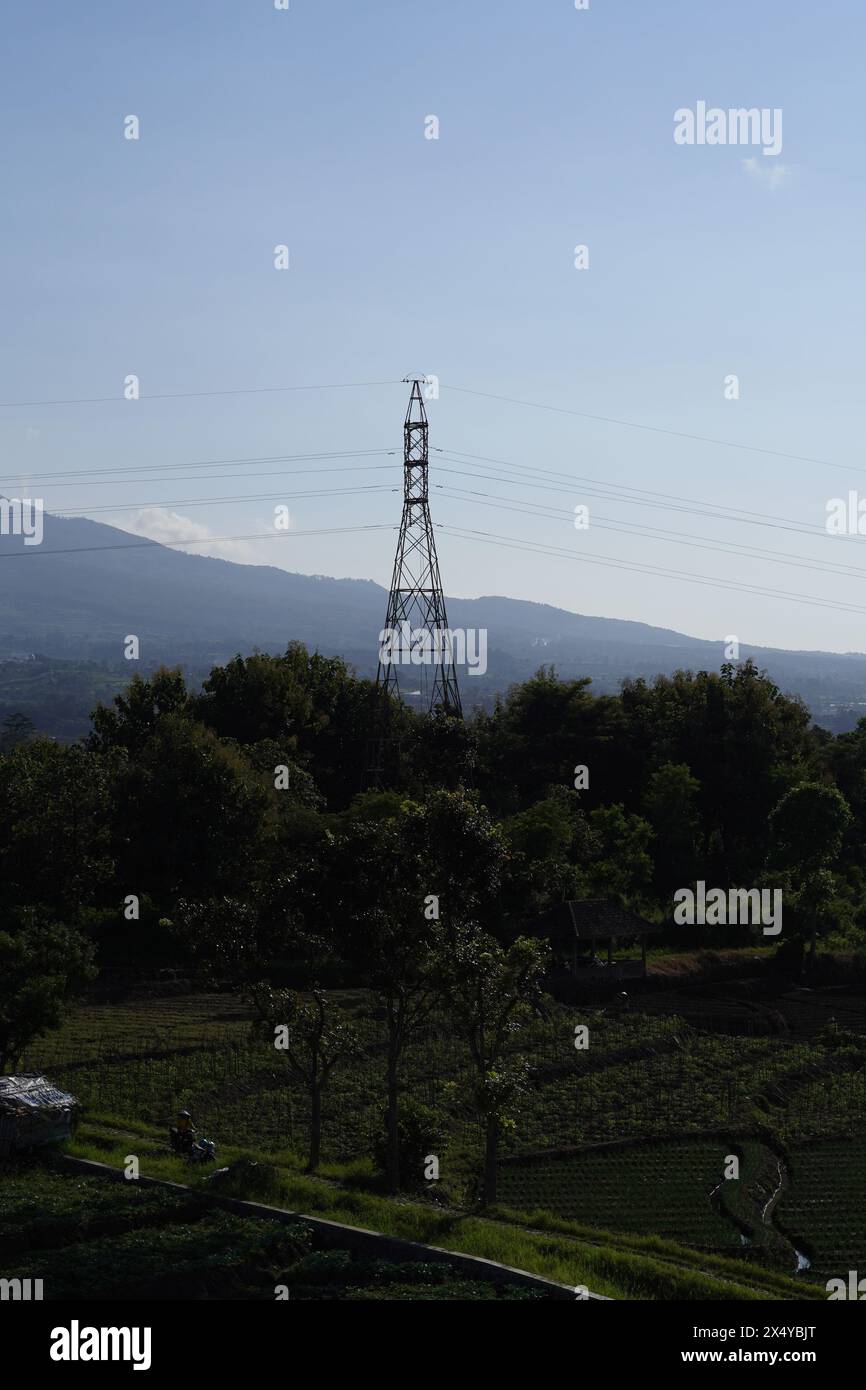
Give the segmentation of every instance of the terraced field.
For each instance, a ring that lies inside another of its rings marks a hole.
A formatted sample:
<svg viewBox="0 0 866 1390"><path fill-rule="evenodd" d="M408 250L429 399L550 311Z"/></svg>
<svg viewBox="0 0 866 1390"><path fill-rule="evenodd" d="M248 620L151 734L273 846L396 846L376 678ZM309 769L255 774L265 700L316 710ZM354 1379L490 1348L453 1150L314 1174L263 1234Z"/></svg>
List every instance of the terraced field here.
<svg viewBox="0 0 866 1390"><path fill-rule="evenodd" d="M736 980L675 992L662 991L640 997L635 1005L645 1017L657 1019L674 1013L699 1030L750 1037L781 1036L799 1040L814 1039L830 1022L853 1033L866 1034L866 994L837 987L821 990L794 988L783 994L767 997L767 981L759 977L753 981Z"/></svg>
<svg viewBox="0 0 866 1390"><path fill-rule="evenodd" d="M775 1038L740 1038L695 1033L681 1025L676 1034L621 1056L614 1050L582 1054L584 1060L548 1076L542 1076L526 1107L522 1136L527 1149L543 1142L556 1147L634 1137L661 1137L721 1127L749 1117L753 1106L776 1079L812 1064L815 1048Z"/></svg>
<svg viewBox="0 0 866 1390"><path fill-rule="evenodd" d="M559 1007L531 1029L520 1047L534 1075L516 1133L519 1149L603 1142L628 1137L662 1137L724 1126L747 1115L757 1096L793 1069L807 1067L816 1054L813 1047L773 1037L740 1038L696 1032L678 1018ZM178 1108L192 1109L200 1127L218 1141L302 1150L307 1140L308 1102L304 1092L268 1046L250 1037L250 1014L235 997L214 995L82 1007L62 1029L36 1045L24 1061L25 1068L45 1070L77 1095L87 1113L115 1115L166 1126ZM366 1000L360 992L346 999L365 1035L365 1056L335 1073L325 1100L324 1153L329 1159L342 1160L370 1153L380 1125L384 1042L381 1027L364 1015ZM403 1081L415 1097L441 1111L449 1137L449 1172L468 1170L460 1153L475 1154L481 1139L465 1099L472 1082L465 1050L458 1040L436 1029L407 1048ZM591 1048L581 1053L573 1046L575 1020L589 1024Z"/></svg>
<svg viewBox="0 0 866 1390"><path fill-rule="evenodd" d="M526 1211L545 1210L556 1216L609 1230L621 1230L643 1235L657 1234L662 1237L729 1253L741 1246L740 1234L731 1221L726 1220L709 1196L722 1180L725 1154L731 1150L721 1139L672 1142L585 1151L580 1154L507 1160L500 1169L499 1199L504 1206Z"/></svg>
<svg viewBox="0 0 866 1390"><path fill-rule="evenodd" d="M778 1001L779 1009L786 1019L792 1035L799 1037L813 1037L831 1021L843 1029L860 1034L866 1034L866 997L840 990L830 990L825 992L805 990L793 990Z"/></svg>
<svg viewBox="0 0 866 1390"><path fill-rule="evenodd" d="M785 1097L784 1113L779 1116L779 1127L790 1143L807 1137L848 1135L852 1136L866 1128L866 1070L831 1072L813 1080L808 1080L793 1089Z"/></svg>
<svg viewBox="0 0 866 1390"><path fill-rule="evenodd" d="M793 1245L773 1231L774 1205L763 1222L760 1212L779 1192L778 1150L795 1152L813 1138L837 1141L866 1133L866 1051L856 1033L834 1035L827 1027L833 1008L846 1018L858 1014L854 996L800 992L793 1002L824 1030L810 1039L706 1032L671 1014L555 1006L520 1038L520 1053L529 1062L531 1081L503 1159L501 1206L522 1211L545 1209L564 1220L626 1232L655 1233L703 1250L715 1249L793 1273ZM250 1037L250 1014L236 997L204 995L82 1007L56 1032L34 1046L24 1065L47 1072L78 1096L87 1118L154 1127L162 1139L174 1110L186 1107L224 1154L230 1145L258 1153L291 1152L301 1163L308 1137L308 1098L270 1047ZM471 1074L461 1041L434 1027L408 1046L402 1078L407 1092L436 1110L444 1131L438 1196L454 1208L474 1209L482 1139L471 1105ZM384 1044L381 1024L370 1012L368 998L358 990L342 997L365 1037L365 1055L336 1072L326 1094L323 1157L329 1164L349 1164L375 1190L369 1157L381 1127ZM818 1241L820 1220L801 1205L821 1196L821 1175L808 1157L776 1212L799 1249L818 1250L817 1270L847 1260L861 1237L835 1224ZM576 1182L552 1153L544 1158L549 1167L532 1176L511 1161L535 1151L583 1148L628 1139L640 1141L643 1158L586 1159L586 1177ZM747 1169L740 1188L726 1184L714 1205L707 1196L721 1179L720 1144L703 1138L710 1130L739 1135ZM574 1023L587 1024L592 1042L585 1052L574 1048ZM853 1206L853 1187L842 1203Z"/></svg>
<svg viewBox="0 0 866 1390"><path fill-rule="evenodd" d="M858 1270L860 1278L866 1276L866 1134L856 1138L820 1140L791 1148L789 1167L791 1186L784 1194L778 1210L778 1222L812 1260L814 1276L824 1281L832 1277L847 1278L849 1270Z"/></svg>
<svg viewBox="0 0 866 1390"><path fill-rule="evenodd" d="M356 1167L348 1171L330 1168L327 1178L301 1174L299 1159L290 1153L259 1155L268 1172L253 1174L243 1153L228 1151L223 1158L234 1165L233 1195L268 1201L287 1210L309 1212L327 1218L526 1269L572 1287L580 1283L609 1298L690 1301L823 1298L824 1292L762 1262L744 1261L739 1250L728 1256L662 1239L657 1235L616 1234L535 1212L523 1216L499 1206L485 1216L422 1200L391 1200L364 1189L364 1174ZM171 1154L160 1134L145 1127L84 1121L71 1147L82 1156L122 1168L131 1149L141 1156L142 1173L175 1181L190 1181L183 1161ZM260 1182L267 1175L267 1190Z"/></svg>

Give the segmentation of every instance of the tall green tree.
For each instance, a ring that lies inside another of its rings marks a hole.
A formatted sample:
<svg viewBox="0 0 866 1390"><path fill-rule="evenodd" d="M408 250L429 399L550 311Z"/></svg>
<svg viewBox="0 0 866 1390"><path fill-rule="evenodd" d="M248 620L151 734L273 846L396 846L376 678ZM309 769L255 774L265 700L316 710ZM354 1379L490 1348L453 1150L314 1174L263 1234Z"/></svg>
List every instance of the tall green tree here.
<svg viewBox="0 0 866 1390"><path fill-rule="evenodd" d="M131 755L137 754L154 734L165 716L182 714L188 706L188 695L184 678L180 670L162 667L148 678L135 674L125 691L113 698L113 707L99 703L91 715L93 731L88 744L95 750L122 749Z"/></svg>
<svg viewBox="0 0 866 1390"><path fill-rule="evenodd" d="M308 652L302 643L292 642L283 655L255 654L237 658L211 672L193 706L194 715L221 736L249 746L265 739L278 741L300 766L310 768L319 789L334 809L343 809L360 790L370 754L370 744L390 701L369 681L357 679L343 659ZM389 710L395 738L412 718L401 705Z"/></svg>
<svg viewBox="0 0 866 1390"><path fill-rule="evenodd" d="M116 821L115 780L124 755L98 755L79 745L62 745L41 737L18 744L0 763L0 907L44 905L57 919L75 923L84 909L107 900L116 870L112 828Z"/></svg>
<svg viewBox="0 0 866 1390"><path fill-rule="evenodd" d="M121 771L117 791L118 805L116 829L122 881L127 893L148 893L171 909L177 896L204 897L237 890L254 878L267 816L268 797L259 780L236 750L225 745L208 729L180 714L167 714Z"/></svg>
<svg viewBox="0 0 866 1390"><path fill-rule="evenodd" d="M774 809L770 818L772 841L771 862L786 871L793 893L794 903L803 921L809 948L809 966L814 966L818 934L832 923L831 907L835 887L831 869L840 851L846 830L851 820L850 807L837 787L820 783L804 782L788 791Z"/></svg>
<svg viewBox="0 0 866 1390"><path fill-rule="evenodd" d="M310 1131L308 1171L315 1172L320 1165L323 1117L323 1096L334 1070L362 1050L358 1034L342 1012L322 989L314 989L308 998L289 990L277 990L263 982L249 992L258 1014L260 1035L273 1043L278 1054L283 1056L292 1073L307 1091L310 1101Z"/></svg>
<svg viewBox="0 0 866 1390"><path fill-rule="evenodd" d="M696 880L702 860L700 817L698 807L700 783L683 763L665 763L649 775L643 804L646 817L654 832L653 866L653 884L658 895L665 901L679 887Z"/></svg>
<svg viewBox="0 0 866 1390"><path fill-rule="evenodd" d="M96 975L91 944L78 932L54 922L42 920L33 912L27 912L20 923L0 929L0 1074L8 1068L14 1071L26 1049L39 1037L59 1026L70 1003Z"/></svg>
<svg viewBox="0 0 866 1390"><path fill-rule="evenodd" d="M421 803L373 792L359 798L341 820L341 834L333 843L333 868L326 875L334 891L330 915L342 924L343 951L376 995L386 1020L387 1180L393 1192L400 1186L399 1157L400 1068L408 1041L427 1023L436 993L430 968L430 951L436 922L452 920L466 911L492 921L497 912L504 849L500 836L477 799L464 792L436 791Z"/></svg>
<svg viewBox="0 0 866 1390"><path fill-rule="evenodd" d="M516 1037L538 1010L541 1002L543 978L551 960L547 943L522 936L506 948L471 923L463 922L440 934L437 963L439 981L453 1024L467 1043L475 1074L474 1103L485 1132L482 1192L482 1205L492 1205L496 1199L500 1139L512 1124L526 1080L526 1068L512 1053Z"/></svg>

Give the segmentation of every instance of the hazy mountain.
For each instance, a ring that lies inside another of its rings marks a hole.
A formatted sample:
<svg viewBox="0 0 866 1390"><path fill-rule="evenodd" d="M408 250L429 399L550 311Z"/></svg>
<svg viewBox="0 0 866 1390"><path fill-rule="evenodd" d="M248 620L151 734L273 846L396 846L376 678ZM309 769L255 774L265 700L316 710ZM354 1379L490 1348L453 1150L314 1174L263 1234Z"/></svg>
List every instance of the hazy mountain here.
<svg viewBox="0 0 866 1390"><path fill-rule="evenodd" d="M72 701L65 723L50 730L69 737L85 717L93 689L117 688L135 669L148 670L161 663L182 664L195 678L239 651L282 649L293 638L326 653L344 655L363 675L375 671L378 634L384 620L387 591L371 581L305 576L270 567L248 566L153 545L100 522L46 516L42 546L25 546L21 537L0 536L0 716L12 709L40 710L47 689L55 715L62 709L65 686ZM490 701L494 692L552 662L562 676L590 675L598 691L616 690L622 678L672 672L676 668L717 669L724 657L722 641L707 641L642 623L576 614L547 605L493 596L470 600L449 598L447 606L451 627L484 628L488 631L488 670L484 677L460 676L465 705ZM851 727L866 705L866 655L786 651L742 645L739 657L752 656L785 691L802 695L819 721L833 728ZM140 638L141 664L123 660L123 642L128 633ZM32 653L44 658L24 671L21 661Z"/></svg>

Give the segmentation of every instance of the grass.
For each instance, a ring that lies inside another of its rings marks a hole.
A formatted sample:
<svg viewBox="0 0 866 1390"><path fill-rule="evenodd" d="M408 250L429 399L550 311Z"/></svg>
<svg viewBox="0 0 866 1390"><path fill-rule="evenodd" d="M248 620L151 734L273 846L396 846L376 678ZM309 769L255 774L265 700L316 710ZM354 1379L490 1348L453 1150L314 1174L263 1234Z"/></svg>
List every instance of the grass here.
<svg viewBox="0 0 866 1390"><path fill-rule="evenodd" d="M532 1217L532 1226L524 1218L506 1212L483 1216L440 1210L428 1203L388 1199L337 1181L348 1175L334 1168L317 1178L302 1173L295 1153L277 1152L256 1155L278 1170L278 1201L283 1208L502 1262L572 1286L582 1285L611 1298L692 1300L798 1298L814 1296L814 1289L777 1275L655 1239L641 1240L557 1221L548 1215ZM142 1173L175 1181L190 1181L190 1168L161 1146L156 1135L137 1134L123 1142L104 1125L84 1125L70 1147L70 1152L120 1166L132 1150L138 1153ZM230 1148L220 1155L222 1162L248 1156Z"/></svg>
<svg viewBox="0 0 866 1390"><path fill-rule="evenodd" d="M482 1278L467 1279L450 1265L436 1262L356 1259L346 1251L319 1251L312 1228L302 1222L286 1223L231 1214L216 1208L197 1192L173 1193L54 1168L50 1162L6 1164L0 1196L0 1248L4 1279L42 1279L46 1300L166 1300L191 1299L272 1300L276 1297L323 1300L453 1300L536 1299L547 1294L515 1285L495 1286Z"/></svg>

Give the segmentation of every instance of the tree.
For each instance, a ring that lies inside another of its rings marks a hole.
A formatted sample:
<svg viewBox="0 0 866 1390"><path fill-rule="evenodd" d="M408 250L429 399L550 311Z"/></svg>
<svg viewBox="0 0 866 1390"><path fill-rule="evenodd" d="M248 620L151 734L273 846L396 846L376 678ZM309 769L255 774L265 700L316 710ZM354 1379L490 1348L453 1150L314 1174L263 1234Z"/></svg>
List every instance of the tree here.
<svg viewBox="0 0 866 1390"><path fill-rule="evenodd" d="M388 803L376 796L375 803L381 815L370 819L366 813L374 808L365 796L361 818L349 820L340 838L333 843L334 865L331 881L337 894L332 916L342 922L344 933L343 952L364 977L384 1010L387 1033L386 1056L386 1173L389 1190L397 1193L400 1183L398 1120L400 1063L407 1040L416 1031L430 1010L430 992L425 965L427 946L422 892L400 830L406 808L399 802L391 816L387 815Z"/></svg>
<svg viewBox="0 0 866 1390"><path fill-rule="evenodd" d="M843 859L849 870L856 867L862 871L866 865L866 719L860 719L855 729L830 739L826 751L826 764L836 785L845 797L853 814L843 842Z"/></svg>
<svg viewBox="0 0 866 1390"><path fill-rule="evenodd" d="M592 718L594 701L589 692L590 678L566 681L558 679L554 668L541 667L530 681L511 687L504 702L499 700L492 715L479 715L475 724L481 785L489 804L499 812L515 812L529 806L552 785L573 786L575 762L589 763L587 735Z"/></svg>
<svg viewBox="0 0 866 1390"><path fill-rule="evenodd" d="M221 743L212 731L180 714L165 714L141 744L119 779L116 830L122 882L127 892L152 893L157 900L172 905L176 895L204 897L223 892L236 892L254 876L256 863L262 851L262 836L269 796L237 750Z"/></svg>
<svg viewBox="0 0 866 1390"><path fill-rule="evenodd" d="M503 901L508 904L509 916L518 920L540 915L556 904L583 896L585 892L584 877L580 865L588 862L597 839L591 833L587 816L581 808L582 793L563 787L556 787L547 798L503 821L500 828L508 851L504 874Z"/></svg>
<svg viewBox="0 0 866 1390"><path fill-rule="evenodd" d="M526 1083L526 1067L508 1053L513 1038L537 1011L541 1000L541 982L549 963L550 952L547 943L522 937L506 948L470 923L459 923L440 937L436 970L455 1026L467 1042L475 1073L474 1101L485 1132L482 1205L490 1205L496 1201L498 1156L501 1136L514 1121L514 1112Z"/></svg>
<svg viewBox="0 0 866 1390"><path fill-rule="evenodd" d="M851 820L851 811L844 797L837 787L811 782L804 782L788 791L771 813L770 822L772 841L771 862L785 870L794 885L794 902L803 920L809 945L809 965L814 965L818 932L830 924L831 915L828 909L833 897L834 883L830 868L838 856L846 830Z"/></svg>
<svg viewBox="0 0 866 1390"><path fill-rule="evenodd" d="M183 674L180 670L161 667L148 679L135 675L124 693L115 696L113 702L114 708L99 703L92 714L93 731L89 741L91 747L98 750L122 748L129 754L136 754L153 734L164 717L184 712L189 701Z"/></svg>
<svg viewBox="0 0 866 1390"><path fill-rule="evenodd" d="M445 788L453 790L472 781L475 763L474 727L461 719L438 708L431 713L416 716L409 727L405 741L407 762L413 788Z"/></svg>
<svg viewBox="0 0 866 1390"><path fill-rule="evenodd" d="M711 882L754 883L766 861L769 813L790 786L810 775L817 746L803 702L787 697L749 660L737 666L725 662L718 673L678 671L671 677L659 676L650 688L643 680L624 683L622 705L629 731L623 745L631 765L635 799L623 797L624 804L636 808L646 789L649 771L667 763L685 765L700 785L695 802L701 821L702 843L706 846L705 877Z"/></svg>
<svg viewBox="0 0 866 1390"><path fill-rule="evenodd" d="M358 791L367 762L368 746L387 696L369 681L356 679L343 659L308 652L301 642L291 642L283 655L275 656L257 653L245 658L240 656L212 671L193 707L195 715L224 738L231 738L246 746L264 739L275 740L301 765L311 765L318 787L332 806L343 808ZM394 723L402 728L409 715L394 701Z"/></svg>
<svg viewBox="0 0 866 1390"><path fill-rule="evenodd" d="M358 1036L323 990L315 988L307 999L292 990L276 990L263 983L251 989L250 995L260 1019L259 1033L268 1038L285 1058L292 1072L309 1093L311 1114L308 1171L315 1172L320 1164L321 1149L323 1093L335 1068L361 1050Z"/></svg>
<svg viewBox="0 0 866 1390"><path fill-rule="evenodd" d="M0 931L0 1073L16 1068L24 1051L34 1040L60 1024L67 1005L86 983L95 978L92 947L80 933L55 923L40 923L33 912L26 914L20 927Z"/></svg>
<svg viewBox="0 0 866 1390"><path fill-rule="evenodd" d="M774 858L785 868L800 868L807 872L829 865L838 857L844 833L851 818L850 808L838 788L820 783L804 782L788 791L772 811L770 819Z"/></svg>
<svg viewBox="0 0 866 1390"><path fill-rule="evenodd" d="M0 761L0 907L46 906L49 917L75 923L83 907L105 901L110 892L115 868L111 846L112 826L117 819L113 791L116 774L124 755L111 753L103 756L78 745L62 745L41 737L21 743Z"/></svg>
<svg viewBox="0 0 866 1390"><path fill-rule="evenodd" d="M327 874L335 892L329 915L343 925L343 954L361 971L382 1006L387 1026L386 1063L388 1150L387 1177L391 1191L399 1190L399 1073L405 1046L428 1019L436 992L430 969L430 949L440 912L449 921L459 912L487 919L495 915L504 851L501 838L484 809L468 793L437 791L422 803L373 792L360 797L342 819L343 834L333 844L333 869Z"/></svg>
<svg viewBox="0 0 866 1390"><path fill-rule="evenodd" d="M662 899L668 899L675 889L698 878L697 867L700 861L700 819L697 807L700 784L684 763L665 763L649 776L644 801L645 814L655 834L654 871L654 886Z"/></svg>
<svg viewBox="0 0 866 1390"><path fill-rule="evenodd" d="M589 814L591 854L585 871L588 896L600 896L616 898L628 905L641 905L649 885L653 866L649 848L653 837L651 827L642 817L625 811L621 804L597 808Z"/></svg>

